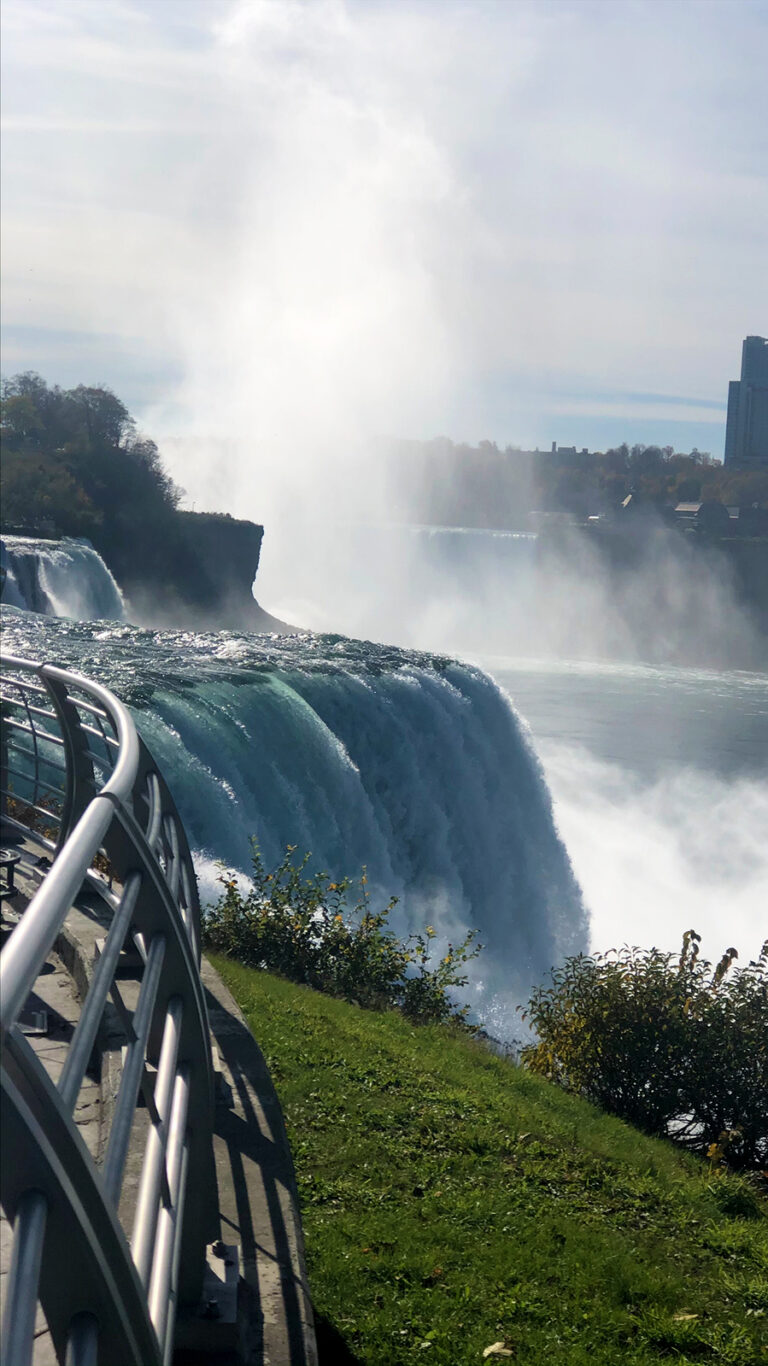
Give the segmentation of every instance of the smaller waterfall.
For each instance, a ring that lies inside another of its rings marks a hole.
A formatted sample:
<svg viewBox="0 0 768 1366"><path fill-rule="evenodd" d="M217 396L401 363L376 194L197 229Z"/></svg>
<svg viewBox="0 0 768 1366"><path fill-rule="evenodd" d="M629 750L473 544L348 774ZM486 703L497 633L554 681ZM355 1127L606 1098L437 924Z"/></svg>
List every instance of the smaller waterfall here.
<svg viewBox="0 0 768 1366"><path fill-rule="evenodd" d="M0 561L3 571L2 602L48 616L64 617L80 621L93 620L125 621L125 605L120 589L103 560L87 540L65 538L59 541L17 536L4 536L0 542Z"/></svg>

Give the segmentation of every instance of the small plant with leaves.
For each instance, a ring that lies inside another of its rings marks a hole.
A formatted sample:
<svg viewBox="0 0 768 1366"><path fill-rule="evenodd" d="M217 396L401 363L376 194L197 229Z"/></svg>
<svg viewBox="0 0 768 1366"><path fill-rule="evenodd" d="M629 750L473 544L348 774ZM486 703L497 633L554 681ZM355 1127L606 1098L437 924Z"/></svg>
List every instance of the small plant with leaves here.
<svg viewBox="0 0 768 1366"><path fill-rule="evenodd" d="M389 917L398 899L393 897L382 909L373 910L365 868L356 887L348 877L334 882L327 873L307 873L310 854L296 861L296 846L289 846L280 864L268 872L257 843L253 840L251 884L243 891L232 871L222 871L223 896L205 915L205 944L251 967L263 968L326 993L373 1009L396 1009L414 1022L452 1022L466 1025L469 1006L457 1007L453 993L467 984L465 965L480 952L474 930L458 945L450 944L438 962L433 962L434 928L400 939L389 926Z"/></svg>
<svg viewBox="0 0 768 1366"><path fill-rule="evenodd" d="M716 1162L738 1167L758 1167L768 1162L768 942L757 959L744 968L735 968L736 950L728 949L716 967L699 957L700 936L688 930L679 956L627 947L606 954L571 958L552 973L552 984L536 989L524 1014L534 1028L537 1040L523 1049L520 1060L527 1068L593 1101L650 1133L663 1134Z"/></svg>

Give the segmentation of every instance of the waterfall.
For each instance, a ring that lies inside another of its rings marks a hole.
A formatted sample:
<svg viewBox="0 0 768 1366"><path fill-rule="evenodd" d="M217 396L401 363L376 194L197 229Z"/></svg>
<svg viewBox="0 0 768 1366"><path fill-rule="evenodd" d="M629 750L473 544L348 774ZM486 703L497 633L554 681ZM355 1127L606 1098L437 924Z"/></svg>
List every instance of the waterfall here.
<svg viewBox="0 0 768 1366"><path fill-rule="evenodd" d="M133 709L137 722L171 785L208 888L216 889L214 859L247 873L252 835L257 837L267 864L277 862L288 843L312 855L311 868L337 877L359 874L364 863L373 899L401 898L392 921L399 932L434 925L443 943L476 928L485 949L476 966L475 990L484 1017L499 994L519 1000L558 960L587 947L587 915L564 847L555 828L549 791L526 730L506 694L480 669L447 659L333 636L268 637L148 631L126 625L96 628L7 611L7 647L32 658L55 658L110 685Z"/></svg>
<svg viewBox="0 0 768 1366"><path fill-rule="evenodd" d="M59 541L17 536L3 536L0 547L4 581L2 591L2 602L47 616L64 617L76 620L125 620L125 605L119 587L102 559L87 540L65 538Z"/></svg>

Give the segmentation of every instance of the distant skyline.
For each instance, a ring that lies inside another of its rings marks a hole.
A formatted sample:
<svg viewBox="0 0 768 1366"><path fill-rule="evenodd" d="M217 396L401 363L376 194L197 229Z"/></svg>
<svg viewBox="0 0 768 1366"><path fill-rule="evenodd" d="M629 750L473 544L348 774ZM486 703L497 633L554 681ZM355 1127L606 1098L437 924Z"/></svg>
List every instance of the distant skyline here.
<svg viewBox="0 0 768 1366"><path fill-rule="evenodd" d="M320 464L335 445L389 434L547 447L554 441L597 449L625 440L707 450L722 459L728 391L745 335L768 333L768 95L768 0L507 0L3 0L3 373L35 368L52 384L105 383L115 390L154 438L167 441L173 471L194 498L204 496L211 483L183 442L217 432L246 451L273 452L276 466L312 442Z"/></svg>

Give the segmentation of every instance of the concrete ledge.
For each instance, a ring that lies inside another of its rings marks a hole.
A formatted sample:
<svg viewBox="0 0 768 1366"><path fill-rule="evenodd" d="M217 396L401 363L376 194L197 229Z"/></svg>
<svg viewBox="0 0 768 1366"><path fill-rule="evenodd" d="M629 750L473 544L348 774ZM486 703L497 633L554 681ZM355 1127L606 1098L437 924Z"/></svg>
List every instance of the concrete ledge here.
<svg viewBox="0 0 768 1366"><path fill-rule="evenodd" d="M212 965L204 958L201 967L218 1070L214 1142L223 1244L239 1243L241 1266L239 1309L240 1343L232 1360L255 1366L316 1366L318 1361L310 1293L306 1271L295 1175L280 1104L261 1052L236 1003ZM178 1322L176 1363L180 1366L202 1359L195 1350L194 1319L187 1318Z"/></svg>

